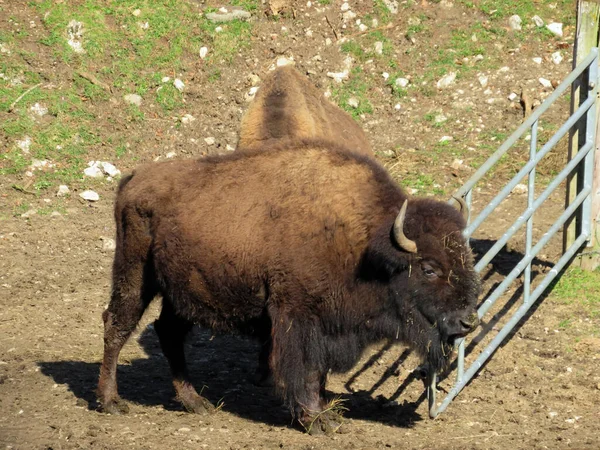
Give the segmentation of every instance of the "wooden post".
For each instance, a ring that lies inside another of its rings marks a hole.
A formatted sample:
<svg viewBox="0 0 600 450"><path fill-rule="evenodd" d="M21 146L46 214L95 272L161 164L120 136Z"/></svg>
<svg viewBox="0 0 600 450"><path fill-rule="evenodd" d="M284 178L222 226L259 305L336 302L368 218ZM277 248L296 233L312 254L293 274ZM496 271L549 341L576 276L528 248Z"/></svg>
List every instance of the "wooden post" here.
<svg viewBox="0 0 600 450"><path fill-rule="evenodd" d="M585 58L593 47L599 47L600 0L587 1L578 0L577 7L577 29L575 38L573 68ZM592 194L592 240L581 256L581 267L587 270L593 270L600 265L600 137L600 128L597 122L595 153L594 184ZM589 93L588 88L590 82L596 83L596 80L589 80L586 72L573 84L571 100L571 114L587 99ZM563 240L563 249L566 250L574 241L581 231L581 209L565 224ZM585 142L585 115L570 135L568 159L571 160L576 154L578 150ZM582 178L582 170L576 170L567 181L567 193L566 202L567 206L572 202L581 188ZM597 102L597 119L600 112L600 102Z"/></svg>

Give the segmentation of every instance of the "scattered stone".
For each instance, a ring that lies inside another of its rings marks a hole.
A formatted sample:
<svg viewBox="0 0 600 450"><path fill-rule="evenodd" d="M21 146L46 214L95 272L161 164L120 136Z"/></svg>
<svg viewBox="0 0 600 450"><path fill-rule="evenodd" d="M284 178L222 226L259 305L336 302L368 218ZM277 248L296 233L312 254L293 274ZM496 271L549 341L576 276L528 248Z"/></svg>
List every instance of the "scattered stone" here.
<svg viewBox="0 0 600 450"><path fill-rule="evenodd" d="M528 192L528 188L526 185L522 184L518 184L512 189L511 193L520 195Z"/></svg>
<svg viewBox="0 0 600 450"><path fill-rule="evenodd" d="M537 64L541 64L543 60L542 59L541 57L536 57L532 58L533 62Z"/></svg>
<svg viewBox="0 0 600 450"><path fill-rule="evenodd" d="M85 200L87 200L91 202L95 202L99 200L99 194L92 190L87 190L83 192L82 192L79 196Z"/></svg>
<svg viewBox="0 0 600 450"><path fill-rule="evenodd" d="M554 22L547 25L546 26L547 29L557 36L562 37L563 35L563 24Z"/></svg>
<svg viewBox="0 0 600 450"><path fill-rule="evenodd" d="M488 84L488 77L484 75L479 75L478 80L482 88L486 88Z"/></svg>
<svg viewBox="0 0 600 450"><path fill-rule="evenodd" d="M327 72L327 76L333 79L338 83L340 83L344 80L348 79L349 74L349 70L345 70L342 72Z"/></svg>
<svg viewBox="0 0 600 450"><path fill-rule="evenodd" d="M220 26L218 26L215 28L215 32L218 33L222 32L223 30L224 29Z"/></svg>
<svg viewBox="0 0 600 450"><path fill-rule="evenodd" d="M403 88L407 87L410 82L407 78L399 77L394 82L395 85L399 87Z"/></svg>
<svg viewBox="0 0 600 450"><path fill-rule="evenodd" d="M253 100L257 91L258 91L259 87L258 86L255 86L251 87L248 93L246 93L244 97L246 102L249 102Z"/></svg>
<svg viewBox="0 0 600 450"><path fill-rule="evenodd" d="M191 429L186 427L183 427L178 429L179 432L186 433L191 431Z"/></svg>
<svg viewBox="0 0 600 450"><path fill-rule="evenodd" d="M348 103L348 105L354 108L358 108L359 104L359 100L353 97L349 99L347 103Z"/></svg>
<svg viewBox="0 0 600 450"><path fill-rule="evenodd" d="M44 160L32 159L32 162L29 168L32 171L38 170L42 170L47 168L51 168L55 166L54 164L49 162L48 160Z"/></svg>
<svg viewBox="0 0 600 450"><path fill-rule="evenodd" d="M332 40L330 38L326 38L325 43L326 46L331 46L332 44Z"/></svg>
<svg viewBox="0 0 600 450"><path fill-rule="evenodd" d="M32 216L37 214L37 210L35 209L31 209L22 214L21 215L22 218L28 218Z"/></svg>
<svg viewBox="0 0 600 450"><path fill-rule="evenodd" d="M518 31L522 29L522 20L519 15L512 15L508 20L509 25L512 30Z"/></svg>
<svg viewBox="0 0 600 450"><path fill-rule="evenodd" d="M180 79L176 78L173 83L174 87L181 92L183 92L185 85Z"/></svg>
<svg viewBox="0 0 600 450"><path fill-rule="evenodd" d="M383 52L383 42L380 41L376 41L374 45L375 53L379 54L380 56Z"/></svg>
<svg viewBox="0 0 600 450"><path fill-rule="evenodd" d="M84 170L84 175L93 178L103 178L104 176L103 172L100 167L94 164L95 165L90 166L85 169Z"/></svg>
<svg viewBox="0 0 600 450"><path fill-rule="evenodd" d="M278 67L282 67L290 65L295 65L295 61L291 58L283 57L279 57L276 62L276 66Z"/></svg>
<svg viewBox="0 0 600 450"><path fill-rule="evenodd" d="M434 119L434 123L439 124L446 122L448 120L446 116L442 113L440 113L436 115Z"/></svg>
<svg viewBox="0 0 600 450"><path fill-rule="evenodd" d="M164 156L168 159L170 159L176 156L176 152L172 151L168 153Z"/></svg>
<svg viewBox="0 0 600 450"><path fill-rule="evenodd" d="M108 162L98 162L104 173L113 178L118 176L121 175L121 171L115 167L112 163Z"/></svg>
<svg viewBox="0 0 600 450"><path fill-rule="evenodd" d="M398 12L398 1L396 0L383 0L385 5L392 14L397 14Z"/></svg>
<svg viewBox="0 0 600 450"><path fill-rule="evenodd" d="M456 78L456 72L450 72L440 79L437 83L437 88L440 89L448 88L449 86L453 84Z"/></svg>
<svg viewBox="0 0 600 450"><path fill-rule="evenodd" d="M342 17L345 22L353 20L357 16L354 12L350 10L351 11L347 11L342 14Z"/></svg>
<svg viewBox="0 0 600 450"><path fill-rule="evenodd" d="M484 56L480 54L479 54L474 57L474 61L477 62L482 61L484 58Z"/></svg>
<svg viewBox="0 0 600 450"><path fill-rule="evenodd" d="M4 43L0 43L0 53L6 54L9 55L11 54L11 52L8 46Z"/></svg>
<svg viewBox="0 0 600 450"><path fill-rule="evenodd" d="M164 83L166 83L170 81L170 77L166 76L164 77L160 80Z"/></svg>
<svg viewBox="0 0 600 450"><path fill-rule="evenodd" d="M511 69L507 66L505 66L501 67L498 71L498 72L503 73L509 72L510 70Z"/></svg>
<svg viewBox="0 0 600 450"><path fill-rule="evenodd" d="M56 194L57 197L63 197L70 193L68 186L64 185L60 185Z"/></svg>
<svg viewBox="0 0 600 450"><path fill-rule="evenodd" d="M142 97L140 95L136 94L128 94L123 97L125 101L126 102L137 106L141 106L142 101Z"/></svg>
<svg viewBox="0 0 600 450"><path fill-rule="evenodd" d="M213 137L208 137L204 139L204 140L207 145L211 146L215 144L215 138Z"/></svg>
<svg viewBox="0 0 600 450"><path fill-rule="evenodd" d="M141 10L139 9L135 9L132 13L135 17L139 17L141 14Z"/></svg>
<svg viewBox="0 0 600 450"><path fill-rule="evenodd" d="M48 113L48 108L38 103L35 103L34 105L30 107L30 111L34 114L40 117L42 117Z"/></svg>
<svg viewBox="0 0 600 450"><path fill-rule="evenodd" d="M83 33L84 35L84 30L82 22L71 20L67 27L67 34L69 38L67 42L74 52L79 53L85 53L82 43Z"/></svg>
<svg viewBox="0 0 600 450"><path fill-rule="evenodd" d="M113 252L116 248L116 244L115 240L111 238L101 237L102 243L102 251L105 252Z"/></svg>
<svg viewBox="0 0 600 450"><path fill-rule="evenodd" d="M52 218L61 217L62 217L62 214L61 213L57 211L53 211L50 215Z"/></svg>
<svg viewBox="0 0 600 450"><path fill-rule="evenodd" d="M185 114L180 120L182 124L188 124L196 120L196 119L193 115L189 114Z"/></svg>
<svg viewBox="0 0 600 450"><path fill-rule="evenodd" d="M253 73L251 73L248 77L249 82L250 80L251 86L257 86L260 82L261 81L259 76Z"/></svg>
<svg viewBox="0 0 600 450"><path fill-rule="evenodd" d="M547 415L548 418L551 419L556 418L554 417L558 416L558 412L550 411L549 411Z"/></svg>
<svg viewBox="0 0 600 450"><path fill-rule="evenodd" d="M544 21L540 16L536 15L532 17L532 21L534 22L537 27L541 27L544 26Z"/></svg>
<svg viewBox="0 0 600 450"><path fill-rule="evenodd" d="M205 14L207 19L214 23L220 23L229 22L235 20L247 20L252 16L249 12L239 9L234 10L229 13L224 7L219 12ZM274 14L276 14L280 11L278 11ZM225 9L225 12L222 10Z"/></svg>
<svg viewBox="0 0 600 450"><path fill-rule="evenodd" d="M361 23L360 25L359 23L359 31L364 32L369 28L365 25Z"/></svg>
<svg viewBox="0 0 600 450"><path fill-rule="evenodd" d="M138 25L141 29L146 30L149 28L149 22L138 22Z"/></svg>
<svg viewBox="0 0 600 450"><path fill-rule="evenodd" d="M464 169L464 161L459 159L454 159L452 163L451 164L451 168L455 170L459 170Z"/></svg>
<svg viewBox="0 0 600 450"><path fill-rule="evenodd" d="M401 109L401 105L402 104L398 103L394 106L394 108L396 111L400 111Z"/></svg>
<svg viewBox="0 0 600 450"><path fill-rule="evenodd" d="M512 92L514 93L510 93L508 97L509 100L512 101L516 100L519 97L516 93Z"/></svg>
<svg viewBox="0 0 600 450"><path fill-rule="evenodd" d="M344 2L341 6L341 10L342 12L350 10L350 5L346 2Z"/></svg>
<svg viewBox="0 0 600 450"><path fill-rule="evenodd" d="M540 85L541 83L544 88L552 88L552 84L550 80L543 78L540 77L539 79Z"/></svg>
<svg viewBox="0 0 600 450"><path fill-rule="evenodd" d="M204 46L200 48L199 55L201 59L205 59L208 53L208 48Z"/></svg>
<svg viewBox="0 0 600 450"><path fill-rule="evenodd" d="M558 51L553 53L552 52L551 58L553 63L557 65L561 63L563 59L562 55L560 51Z"/></svg>
<svg viewBox="0 0 600 450"><path fill-rule="evenodd" d="M453 139L453 137L451 136L442 136L444 137L440 138L439 142L445 142L452 141Z"/></svg>
<svg viewBox="0 0 600 450"><path fill-rule="evenodd" d="M28 154L29 154L32 141L30 137L29 136L25 136L22 140L18 140L16 141L16 145L21 149L23 153Z"/></svg>

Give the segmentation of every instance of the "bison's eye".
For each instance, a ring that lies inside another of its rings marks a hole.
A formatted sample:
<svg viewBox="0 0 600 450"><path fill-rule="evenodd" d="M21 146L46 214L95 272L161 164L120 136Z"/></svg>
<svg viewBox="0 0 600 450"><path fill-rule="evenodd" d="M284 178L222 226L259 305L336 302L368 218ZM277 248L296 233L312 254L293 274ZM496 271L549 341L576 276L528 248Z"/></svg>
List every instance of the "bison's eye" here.
<svg viewBox="0 0 600 450"><path fill-rule="evenodd" d="M438 278L439 277L439 273L440 271L435 269L433 266L427 263L423 263L421 267L422 271L425 276L426 277L430 279Z"/></svg>

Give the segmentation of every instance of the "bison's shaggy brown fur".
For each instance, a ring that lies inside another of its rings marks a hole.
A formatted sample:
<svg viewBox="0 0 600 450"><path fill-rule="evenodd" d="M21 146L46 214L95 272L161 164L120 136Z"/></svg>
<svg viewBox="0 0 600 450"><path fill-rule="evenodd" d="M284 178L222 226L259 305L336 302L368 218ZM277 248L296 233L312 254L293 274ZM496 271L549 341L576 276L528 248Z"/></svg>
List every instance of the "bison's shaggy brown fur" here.
<svg viewBox="0 0 600 450"><path fill-rule="evenodd" d="M292 142L304 139L316 139L327 141L365 155L372 155L373 151L364 132L352 117L327 100L322 93L304 76L291 66L284 66L276 69L267 75L256 95L242 119L238 146L238 150L260 148L277 143Z"/></svg>
<svg viewBox="0 0 600 450"><path fill-rule="evenodd" d="M105 326L105 350L98 390L103 409L116 413L123 409L117 393L116 372L118 354L151 300L159 293L163 299L162 312L155 326L164 353L170 364L178 397L188 410L199 412L212 408L208 401L199 396L187 379L182 341L193 323L228 332L243 332L271 340L270 364L276 387L303 425L318 417L316 430L329 427L331 414L319 414L325 406L323 391L328 371L349 371L367 345L388 338L411 345L436 369L446 364L454 339L472 330L476 323L475 304L480 289L470 252L461 232L465 225L461 213L446 204L428 199L408 199L407 216L399 228L416 246L416 252L406 251L397 244L394 224L407 195L392 181L384 169L371 159L319 141L306 141L294 147L242 152L194 161L172 161L142 166L121 183L115 206L117 237L111 302L103 315Z"/></svg>

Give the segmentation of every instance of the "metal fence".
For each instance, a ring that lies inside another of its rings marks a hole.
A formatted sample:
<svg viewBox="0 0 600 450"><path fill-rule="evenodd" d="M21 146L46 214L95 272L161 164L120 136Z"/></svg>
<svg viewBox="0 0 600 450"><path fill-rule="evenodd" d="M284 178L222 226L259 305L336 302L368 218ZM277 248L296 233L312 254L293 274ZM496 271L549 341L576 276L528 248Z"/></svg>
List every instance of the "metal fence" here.
<svg viewBox="0 0 600 450"><path fill-rule="evenodd" d="M594 148L596 125L596 102L598 94L598 48L594 48L591 52L555 90L454 195L464 197L470 206L473 188L527 131L531 134L529 160L512 179L466 227L465 236L469 239L485 220L511 192L520 181L527 177L527 207L514 222L476 264L475 269L479 274L486 267L520 228L525 225L526 240L524 256L498 286L493 289L479 307L478 313L480 320L522 273L524 277L522 304L512 315L493 339L465 371L465 339L457 341L456 382L440 404L436 401L437 373L430 374L427 391L430 418L434 418L446 409L451 402L473 377L527 312L561 270L590 237L591 221L592 182L594 162ZM576 154L536 199L535 195L535 182L536 166L560 140L576 126L582 124L586 139L579 139L579 150ZM568 178L576 170L580 177L577 195L555 222L534 245L533 239L533 223L534 213L558 186ZM575 239L551 269L532 291L531 265L535 257L554 235L578 211L582 220ZM575 83L583 82L589 84L581 87L583 101L578 108L548 141L538 150L538 125L541 117L557 99Z"/></svg>

